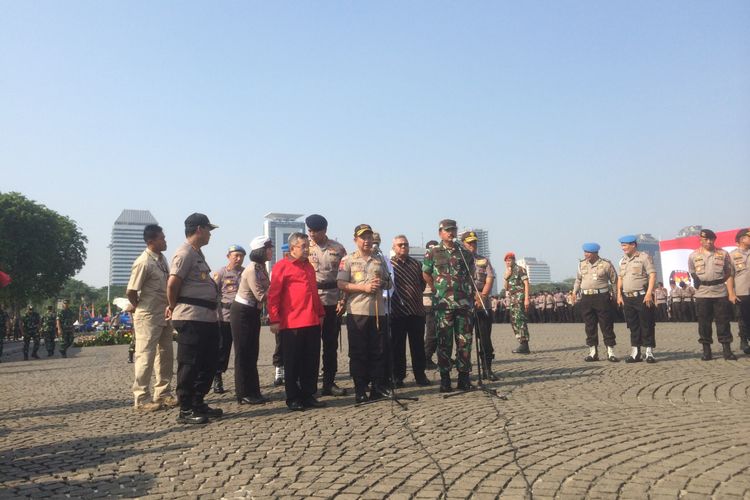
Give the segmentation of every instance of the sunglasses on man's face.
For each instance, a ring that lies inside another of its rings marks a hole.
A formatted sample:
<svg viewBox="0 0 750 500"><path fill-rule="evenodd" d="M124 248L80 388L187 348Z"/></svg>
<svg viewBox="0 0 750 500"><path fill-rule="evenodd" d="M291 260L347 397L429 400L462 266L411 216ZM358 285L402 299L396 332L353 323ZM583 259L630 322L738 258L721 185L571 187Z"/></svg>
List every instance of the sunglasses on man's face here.
<svg viewBox="0 0 750 500"><path fill-rule="evenodd" d="M408 243L397 243L396 246L399 247L404 248L402 247L407 247L408 245Z"/></svg>

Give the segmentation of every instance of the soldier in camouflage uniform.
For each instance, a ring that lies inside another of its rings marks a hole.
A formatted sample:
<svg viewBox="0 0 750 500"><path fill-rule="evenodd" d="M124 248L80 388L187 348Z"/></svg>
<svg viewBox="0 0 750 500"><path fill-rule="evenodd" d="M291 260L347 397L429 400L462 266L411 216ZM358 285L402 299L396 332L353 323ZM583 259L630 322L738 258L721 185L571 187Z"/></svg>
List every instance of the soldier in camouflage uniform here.
<svg viewBox="0 0 750 500"><path fill-rule="evenodd" d="M10 319L8 314L3 310L2 306L0 306L0 359L3 352L3 346L4 340L6 333L10 332Z"/></svg>
<svg viewBox="0 0 750 500"><path fill-rule="evenodd" d="M426 253L422 268L424 278L427 284L434 290L433 303L436 325L438 364L441 377L440 392L452 392L450 375L451 365L450 359L454 338L456 343L456 365L458 373L458 389L469 391L472 387L470 383L472 332L473 293L474 257L455 242L457 226L455 220L445 219L439 225L440 244Z"/></svg>
<svg viewBox="0 0 750 500"><path fill-rule="evenodd" d="M54 307L50 305L47 308L47 313L42 318L41 333L44 339L46 349L49 357L53 355L55 346L56 328L56 315L54 311Z"/></svg>
<svg viewBox="0 0 750 500"><path fill-rule="evenodd" d="M530 305L529 290L529 282L526 270L522 267L517 265L514 252L507 252L504 258L506 269L504 274L505 288L509 298L510 322L517 340L519 343L519 347L511 352L519 354L530 354L529 343L529 335L526 312Z"/></svg>
<svg viewBox="0 0 750 500"><path fill-rule="evenodd" d="M61 338L60 353L63 358L67 358L67 349L72 346L74 338L74 323L76 320L75 314L69 307L69 302L66 298L63 302L63 309L57 314L57 327L58 333Z"/></svg>
<svg viewBox="0 0 750 500"><path fill-rule="evenodd" d="M28 305L27 312L23 317L22 321L23 343L23 352L24 360L29 360L29 347L31 342L33 341L33 348L31 357L35 359L39 359L38 352L40 343L39 332L41 321L41 317L34 309L32 305Z"/></svg>

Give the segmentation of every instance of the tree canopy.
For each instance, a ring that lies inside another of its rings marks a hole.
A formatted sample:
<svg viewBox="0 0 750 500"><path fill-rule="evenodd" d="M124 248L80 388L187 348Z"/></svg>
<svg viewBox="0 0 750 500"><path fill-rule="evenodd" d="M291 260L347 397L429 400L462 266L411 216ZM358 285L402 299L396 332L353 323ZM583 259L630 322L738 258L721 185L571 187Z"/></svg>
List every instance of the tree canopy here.
<svg viewBox="0 0 750 500"><path fill-rule="evenodd" d="M76 274L85 264L87 238L81 233L75 221L27 198L19 192L0 193L0 265L0 269L10 275L12 280L10 285L0 290L0 301L7 302L16 307L20 306L27 302L40 302L58 293L69 278Z"/></svg>

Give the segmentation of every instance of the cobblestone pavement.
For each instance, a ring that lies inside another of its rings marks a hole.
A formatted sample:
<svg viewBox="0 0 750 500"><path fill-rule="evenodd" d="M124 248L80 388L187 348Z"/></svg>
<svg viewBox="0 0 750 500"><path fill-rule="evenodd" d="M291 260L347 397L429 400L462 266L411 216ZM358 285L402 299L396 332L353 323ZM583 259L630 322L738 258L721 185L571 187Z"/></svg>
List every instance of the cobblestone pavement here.
<svg viewBox="0 0 750 500"><path fill-rule="evenodd" d="M509 325L495 325L492 333L497 355L494 367L502 379L489 385L508 395L506 402L477 391L444 400L437 392L438 373L428 372L435 385L422 389L409 380L401 394L420 397L405 410L389 401L354 408L353 397L323 398L330 406L297 414L286 411L282 389L272 387L272 336L264 327L260 366L263 386L274 402L261 407L241 407L234 402L232 369L225 377L228 394L209 396L209 403L226 411L223 420L197 427L177 425L175 410L140 415L132 409L132 365L126 363L127 346L74 349L68 359L55 358L24 362L17 351L4 355L0 368L0 383L6 396L0 406L0 497L74 497L221 498L269 497L402 498L600 498L654 499L697 498L750 498L750 356L740 355L739 361L700 361L696 324L657 326L657 364L584 363L583 325L532 325L531 356L511 355L514 342ZM617 355L625 357L628 345L627 329L619 323ZM351 389L352 382L344 372L338 384ZM349 366L344 350L339 355L343 368Z"/></svg>

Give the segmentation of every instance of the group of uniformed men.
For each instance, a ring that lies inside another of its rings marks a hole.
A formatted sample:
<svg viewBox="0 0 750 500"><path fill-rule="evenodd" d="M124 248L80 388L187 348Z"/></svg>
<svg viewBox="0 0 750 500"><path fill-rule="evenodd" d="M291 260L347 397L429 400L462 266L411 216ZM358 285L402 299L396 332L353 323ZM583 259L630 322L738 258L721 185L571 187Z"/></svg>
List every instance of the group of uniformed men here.
<svg viewBox="0 0 750 500"><path fill-rule="evenodd" d="M342 396L347 394L335 382L341 316L346 313L350 366L356 402L375 400L404 385L406 374L405 347L408 340L416 384L430 385L424 370L434 367L440 371L440 392L452 392L451 369L457 368L457 389L470 391L471 353L474 331L479 332L481 362L489 379L496 379L490 367L494 356L491 340L492 307L489 295L496 274L488 258L476 254L477 236L469 231L458 240L456 221L444 218L438 225L439 241L429 241L422 265L410 256L407 236L398 234L393 240L391 259L385 258L379 249L380 237L367 223L354 228L355 251L347 255L342 245L327 238L328 220L317 214L305 219L311 242L300 241L308 235L295 234L295 253L284 258L301 265L297 280L305 278L304 266L310 265L315 278L316 302L321 305L314 364L305 361L306 370L319 366L319 351L322 344L323 378L321 395ZM180 405L179 422L202 423L221 416L221 410L207 406L204 400L213 380L215 392L224 392L221 374L226 368L232 336L224 331L225 311L236 297L245 250L236 245L228 250L228 265L213 275L201 251L215 227L204 214L193 214L184 221L187 240L176 252L170 269L161 253L167 248L163 233L157 225L143 232L148 248L135 264L127 294L135 307L136 357L135 407L149 410ZM619 264L619 275L611 262L599 256L599 244L585 243L573 291L584 321L589 352L585 361L599 361L597 326L601 329L609 361L617 362L610 304L611 292L623 310L631 336L631 351L625 362L655 362L655 270L650 255L638 251L634 235L619 238L624 254ZM701 233L701 248L691 254L689 268L696 286L696 304L705 359L710 359L711 321L715 319L726 359L736 359L731 351L728 324L730 301L742 304L745 315L750 304L747 261L750 233L737 234L739 249L731 255L713 246L715 235L707 229ZM531 307L527 272L516 264L513 252L505 255L504 287L508 294L511 323L519 345L514 353L530 354L526 311ZM172 357L171 326L178 331L177 400L171 396ZM325 406L305 391L303 399L286 400L291 410ZM149 378L159 356L153 402L149 402ZM286 385L288 394L310 386L299 375L294 387ZM304 302L305 287L297 287L292 296ZM308 314L315 314L319 306L307 304ZM279 321L277 297L272 321ZM280 332L276 322L271 331ZM437 352L437 366L431 359Z"/></svg>
<svg viewBox="0 0 750 500"><path fill-rule="evenodd" d="M52 305L47 307L45 315L41 316L35 309L33 305L29 305L19 324L23 341L23 360L34 359L39 359L40 339L43 339L48 357L53 357L55 348L55 341L58 336L61 340L59 351L62 358L67 357L67 350L73 345L74 335L74 324L76 320L75 313L69 309L69 301L65 299L61 310L56 313ZM0 356L2 356L5 336L12 330L12 323L7 312L0 305Z"/></svg>

